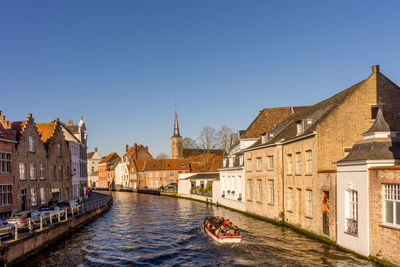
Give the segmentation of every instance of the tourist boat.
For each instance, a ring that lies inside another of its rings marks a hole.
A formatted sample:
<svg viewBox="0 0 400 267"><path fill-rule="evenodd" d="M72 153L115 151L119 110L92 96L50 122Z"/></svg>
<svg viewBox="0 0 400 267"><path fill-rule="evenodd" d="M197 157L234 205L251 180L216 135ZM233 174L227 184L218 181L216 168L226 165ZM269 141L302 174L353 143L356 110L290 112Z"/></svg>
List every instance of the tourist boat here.
<svg viewBox="0 0 400 267"><path fill-rule="evenodd" d="M218 236L211 232L211 231L205 224L204 226L205 232L210 236L216 241L220 243L237 243L241 242L242 237L240 236Z"/></svg>

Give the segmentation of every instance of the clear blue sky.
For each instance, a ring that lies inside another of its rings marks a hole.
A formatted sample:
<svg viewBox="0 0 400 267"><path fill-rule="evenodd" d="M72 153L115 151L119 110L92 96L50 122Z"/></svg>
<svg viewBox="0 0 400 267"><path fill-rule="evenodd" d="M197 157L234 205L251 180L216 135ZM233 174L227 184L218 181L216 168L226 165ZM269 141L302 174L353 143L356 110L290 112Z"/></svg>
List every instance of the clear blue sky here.
<svg viewBox="0 0 400 267"><path fill-rule="evenodd" d="M89 136L89 151L98 146L103 156L112 151L123 152L125 144L141 143L148 145L154 156L161 152L171 153L169 139L173 132L174 105L177 106L182 136L198 137L202 127L228 125L234 130L246 129L261 108L312 104L324 99L366 78L370 73L370 65L381 64L381 72L400 85L400 1L255 1L213 1L172 1L167 0L125 1L56 1L1 1L0 6L0 65L1 109L9 120L24 120L27 113L32 113L37 122L48 122L58 117L66 123L70 118L77 124L80 114L84 116Z"/></svg>

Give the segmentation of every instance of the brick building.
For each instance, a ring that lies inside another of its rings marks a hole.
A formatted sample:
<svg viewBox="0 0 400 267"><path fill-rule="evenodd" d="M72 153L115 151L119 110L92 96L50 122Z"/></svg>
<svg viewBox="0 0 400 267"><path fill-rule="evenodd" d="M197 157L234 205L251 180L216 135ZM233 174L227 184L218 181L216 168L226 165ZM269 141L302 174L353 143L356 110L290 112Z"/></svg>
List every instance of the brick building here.
<svg viewBox="0 0 400 267"><path fill-rule="evenodd" d="M126 144L126 152L123 156L123 162L126 167L128 171L128 182L127 180L128 185L127 189L133 190L138 188L138 179L135 167L134 161L137 160L151 160L154 158L153 157L149 151L148 146L144 146L140 144L135 143L134 145L130 147Z"/></svg>
<svg viewBox="0 0 400 267"><path fill-rule="evenodd" d="M371 255L396 264L400 264L400 248L398 242L400 234L400 133L388 124L383 114L384 105L380 105L375 122L371 128L363 134L364 139L354 145L347 156L337 162L338 169L337 178L337 230L337 243L367 256Z"/></svg>
<svg viewBox="0 0 400 267"><path fill-rule="evenodd" d="M140 189L148 188L153 189L157 189L161 187L164 187L172 183L177 185L178 181L178 175L182 173L190 173L190 165L188 159L154 159L152 160L134 160L131 167L132 167L139 178L139 182L138 187Z"/></svg>
<svg viewBox="0 0 400 267"><path fill-rule="evenodd" d="M341 159L357 141L362 140L362 134L372 126L377 113L377 100L380 96L385 104L385 114L389 123L395 127L400 125L400 88L379 72L379 66L372 66L372 73L369 77L332 97L314 105L293 109L294 113L281 123L265 133L263 138L259 139L245 154L246 184L247 196L251 195L258 190L265 193L256 193L258 195L272 196L268 189L273 187L276 193L283 192L275 201L282 208L278 208L279 214L287 222L332 239L336 240L336 167L333 163ZM269 181L266 189L263 182L259 185L251 179L247 179L248 171L257 172L257 158L261 158L260 164L267 172L260 180L281 180L272 186ZM265 161L262 160L262 155L256 153L256 147L265 148ZM268 175L268 166L273 165L272 175Z"/></svg>
<svg viewBox="0 0 400 267"><path fill-rule="evenodd" d="M97 188L108 189L114 189L115 187L115 169L117 165L121 160L119 156L116 152L112 152L103 159L98 163L98 175L99 173Z"/></svg>
<svg viewBox="0 0 400 267"><path fill-rule="evenodd" d="M16 178L15 160L15 149L14 149L16 141L15 141L13 136L6 128L7 126L10 127L9 122L5 121L5 116L0 113L0 185L1 189L0 194L0 218L4 218L10 216L12 212L18 210L17 199L17 187L14 182Z"/></svg>

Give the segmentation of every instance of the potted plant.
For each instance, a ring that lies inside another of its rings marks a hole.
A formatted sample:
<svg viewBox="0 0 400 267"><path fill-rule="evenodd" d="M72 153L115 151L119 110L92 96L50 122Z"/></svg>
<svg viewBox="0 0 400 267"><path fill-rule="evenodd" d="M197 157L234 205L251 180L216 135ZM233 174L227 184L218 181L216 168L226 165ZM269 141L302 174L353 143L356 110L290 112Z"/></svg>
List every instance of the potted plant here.
<svg viewBox="0 0 400 267"><path fill-rule="evenodd" d="M235 194L235 191L233 189L232 194Z"/></svg>
<svg viewBox="0 0 400 267"><path fill-rule="evenodd" d="M232 191L228 190L228 192L227 190L228 194Z"/></svg>

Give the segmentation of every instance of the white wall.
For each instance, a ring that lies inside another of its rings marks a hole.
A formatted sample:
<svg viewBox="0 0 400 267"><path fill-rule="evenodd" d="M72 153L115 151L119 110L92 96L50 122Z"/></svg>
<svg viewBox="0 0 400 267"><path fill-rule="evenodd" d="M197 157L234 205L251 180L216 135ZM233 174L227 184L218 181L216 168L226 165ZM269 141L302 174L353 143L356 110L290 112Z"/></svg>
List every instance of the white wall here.
<svg viewBox="0 0 400 267"><path fill-rule="evenodd" d="M244 211L245 209L245 188L244 169L242 166L241 168L231 169L225 169L220 171L220 186L218 194L215 195L218 196L218 201L220 204ZM221 197L224 192L225 197ZM241 200L238 199L241 194ZM230 191L230 193L227 192Z"/></svg>
<svg viewBox="0 0 400 267"><path fill-rule="evenodd" d="M196 175L192 173L184 173L178 175L178 194L188 195L190 194L191 186L191 182L189 178L191 176Z"/></svg>
<svg viewBox="0 0 400 267"><path fill-rule="evenodd" d="M353 250L368 257L369 255L369 215L368 206L369 201L368 190L368 166L365 164L360 165L338 166L337 177L337 243L342 246ZM358 234L357 236L346 233L346 193L349 189L358 191Z"/></svg>

